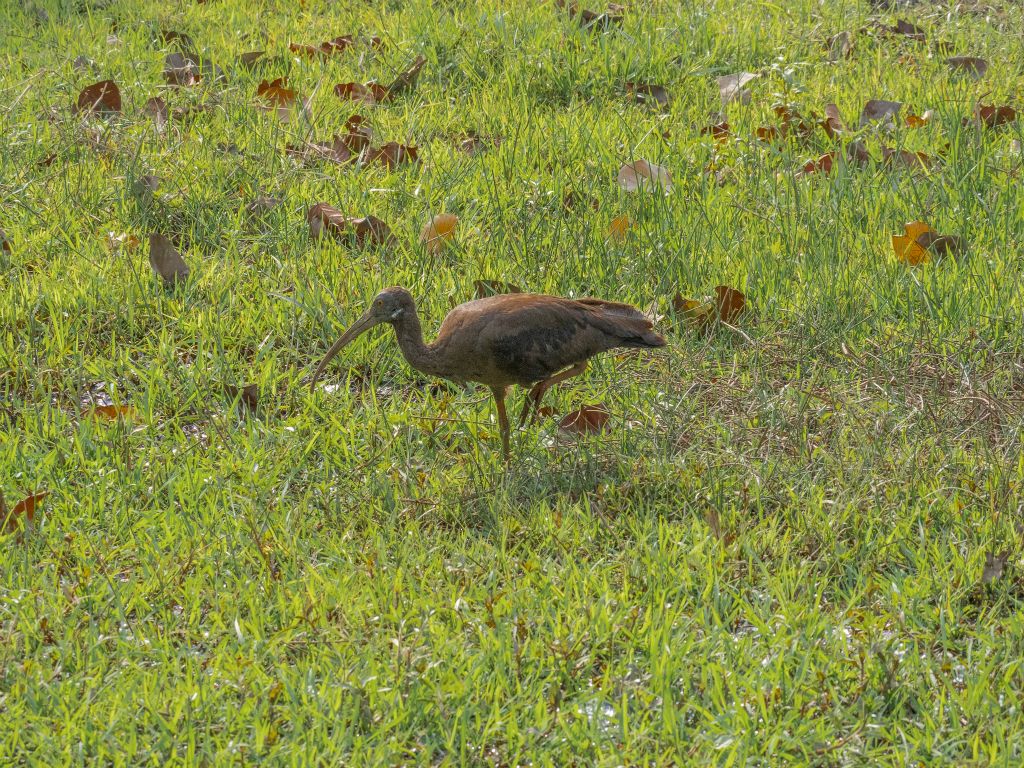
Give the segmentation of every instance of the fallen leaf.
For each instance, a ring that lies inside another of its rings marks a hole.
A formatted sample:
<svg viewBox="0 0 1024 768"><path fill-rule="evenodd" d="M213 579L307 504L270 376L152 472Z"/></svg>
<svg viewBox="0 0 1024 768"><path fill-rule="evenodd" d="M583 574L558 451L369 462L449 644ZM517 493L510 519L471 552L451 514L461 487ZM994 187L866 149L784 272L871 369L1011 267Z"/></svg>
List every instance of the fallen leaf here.
<svg viewBox="0 0 1024 768"><path fill-rule="evenodd" d="M911 39L922 42L926 40L926 34L925 30L903 19L898 19L895 25L890 29L893 33L904 36Z"/></svg>
<svg viewBox="0 0 1024 768"><path fill-rule="evenodd" d="M835 138L837 134L846 132L847 129L837 106L833 103L829 103L824 107L825 117L821 124L827 135L831 138Z"/></svg>
<svg viewBox="0 0 1024 768"><path fill-rule="evenodd" d="M257 96L267 102L267 106L259 107L265 110L274 109L280 119L284 122L289 122L297 110L299 114L310 117L309 99L297 99L294 90L287 87L286 78L278 78L272 81L263 80L257 87Z"/></svg>
<svg viewBox="0 0 1024 768"><path fill-rule="evenodd" d="M821 156L816 160L808 161L802 168L804 175L818 173L830 174L833 168L835 153L831 152Z"/></svg>
<svg viewBox="0 0 1024 768"><path fill-rule="evenodd" d="M1017 117L1015 109L1009 106L1003 106L983 105L979 104L976 109L976 120L988 128L996 128L1016 121Z"/></svg>
<svg viewBox="0 0 1024 768"><path fill-rule="evenodd" d="M942 235L930 230L917 236L916 243L938 256L959 256L963 251L964 247L962 237L955 235Z"/></svg>
<svg viewBox="0 0 1024 768"><path fill-rule="evenodd" d="M147 174L139 177L132 183L132 191L134 195L145 200L151 200L154 194L158 191L160 184L160 179L156 176Z"/></svg>
<svg viewBox="0 0 1024 768"><path fill-rule="evenodd" d="M738 99L741 104L748 104L751 99L750 91L743 87L757 77L756 73L742 72L729 75L717 77L717 82L723 107Z"/></svg>
<svg viewBox="0 0 1024 768"><path fill-rule="evenodd" d="M426 61L425 57L419 55L414 61L407 70L398 75L394 81L384 89L384 94L383 98L378 99L378 101L390 99L405 92L413 87Z"/></svg>
<svg viewBox="0 0 1024 768"><path fill-rule="evenodd" d="M104 421L126 421L135 420L138 415L135 407L127 406L104 405L102 406L95 406L83 412L83 416Z"/></svg>
<svg viewBox="0 0 1024 768"><path fill-rule="evenodd" d="M908 114L905 118L906 125L911 128L920 128L925 126L930 122L933 115L933 110L926 110L921 116L912 113Z"/></svg>
<svg viewBox="0 0 1024 768"><path fill-rule="evenodd" d="M756 129L755 136L760 140L769 143L774 142L781 138L782 134L779 128L775 126L761 126Z"/></svg>
<svg viewBox="0 0 1024 768"><path fill-rule="evenodd" d="M713 301L701 301L685 298L677 291L672 302L673 310L689 322L701 328L706 328L710 326L717 314L717 307Z"/></svg>
<svg viewBox="0 0 1024 768"><path fill-rule="evenodd" d="M629 232L634 226L632 219L626 214L617 217L612 220L610 226L610 237L617 242L624 242Z"/></svg>
<svg viewBox="0 0 1024 768"><path fill-rule="evenodd" d="M574 190L569 190L563 197L563 207L569 210L574 210L581 201L587 203L592 210L597 211L600 209L600 202L595 196L577 195Z"/></svg>
<svg viewBox="0 0 1024 768"><path fill-rule="evenodd" d="M628 81L625 83L627 91L636 102L644 104L656 104L666 109L670 104L670 98L668 93L664 86Z"/></svg>
<svg viewBox="0 0 1024 768"><path fill-rule="evenodd" d="M519 286L494 280L474 280L474 298L479 299L501 294L522 293L523 291Z"/></svg>
<svg viewBox="0 0 1024 768"><path fill-rule="evenodd" d="M153 119L156 128L158 132L163 131L167 124L169 117L168 107L162 98L154 97L148 100L145 105L143 111Z"/></svg>
<svg viewBox="0 0 1024 768"><path fill-rule="evenodd" d="M153 270L163 281L169 287L188 279L190 270L181 255L166 236L154 233L150 235L149 240L150 251L149 256L150 264Z"/></svg>
<svg viewBox="0 0 1024 768"><path fill-rule="evenodd" d="M871 156L864 142L859 140L854 140L849 143L846 148L846 155L847 159L851 164L863 167L871 162Z"/></svg>
<svg viewBox="0 0 1024 768"><path fill-rule="evenodd" d="M345 124L347 131L343 138L346 145L353 153L359 153L369 146L372 139L372 129L365 117L354 114L349 117Z"/></svg>
<svg viewBox="0 0 1024 768"><path fill-rule="evenodd" d="M113 80L103 80L87 87L80 92L76 106L76 113L93 113L103 115L107 115L121 112L122 103L120 90Z"/></svg>
<svg viewBox="0 0 1024 768"><path fill-rule="evenodd" d="M259 403L259 392L257 384L251 384L240 386L230 384L226 384L224 388L226 396L232 400L238 399L239 404L252 411L257 410Z"/></svg>
<svg viewBox="0 0 1024 768"><path fill-rule="evenodd" d="M280 205L281 201L274 197L263 195L259 195L245 208L250 215L257 216L261 216L265 215Z"/></svg>
<svg viewBox="0 0 1024 768"><path fill-rule="evenodd" d="M261 50L244 53L239 55L237 60L242 67L248 69L252 69L259 60L265 55L265 51Z"/></svg>
<svg viewBox="0 0 1024 768"><path fill-rule="evenodd" d="M132 251L140 245L139 239L134 235L130 235L126 233L116 234L113 232L107 232L107 246L112 252L117 253L123 251Z"/></svg>
<svg viewBox="0 0 1024 768"><path fill-rule="evenodd" d="M930 260L930 256L927 250L917 241L921 236L935 231L922 221L916 221L905 224L905 234L901 236L896 235L892 236L892 246L897 259L912 266L917 266Z"/></svg>
<svg viewBox="0 0 1024 768"><path fill-rule="evenodd" d="M12 252L12 241L8 237L3 229L0 229L0 250L8 253Z"/></svg>
<svg viewBox="0 0 1024 768"><path fill-rule="evenodd" d="M164 45L175 45L183 51L187 52L195 50L195 44L191 36L186 33L173 30L160 30L159 34L161 41Z"/></svg>
<svg viewBox="0 0 1024 768"><path fill-rule="evenodd" d="M3 532L7 534L17 530L20 520L24 517L26 529L34 522L37 505L49 495L49 491L42 491L27 497L14 506L8 513L6 509L6 503L0 494L0 517L3 521Z"/></svg>
<svg viewBox="0 0 1024 768"><path fill-rule="evenodd" d="M353 38L349 35L343 35L315 46L292 43L288 45L291 52L309 57L322 56L327 57L344 52L346 48L353 44Z"/></svg>
<svg viewBox="0 0 1024 768"><path fill-rule="evenodd" d="M719 143L724 143L728 141L730 133L730 127L728 122L723 121L716 124L705 126L700 131L701 135L709 135ZM762 138L761 133L762 129L758 129L758 137Z"/></svg>
<svg viewBox="0 0 1024 768"><path fill-rule="evenodd" d="M324 203L318 203L311 207L306 215L312 239L318 239L327 233L340 240L354 239L357 245L361 247L368 244L388 247L394 244L395 239L388 225L378 217L368 216L363 218L347 217L336 209Z"/></svg>
<svg viewBox="0 0 1024 768"><path fill-rule="evenodd" d="M985 75L989 66L988 62L983 58L968 56L955 56L946 59L945 62L953 72L966 74L978 80Z"/></svg>
<svg viewBox="0 0 1024 768"><path fill-rule="evenodd" d="M351 100L373 106L387 97L387 89L375 83L365 85L355 82L335 84L334 91L335 95L342 99Z"/></svg>
<svg viewBox="0 0 1024 768"><path fill-rule="evenodd" d="M599 433L604 430L610 418L610 413L602 404L586 405L568 414L560 420L558 427L565 432L579 435Z"/></svg>
<svg viewBox="0 0 1024 768"><path fill-rule="evenodd" d="M619 186L628 191L635 191L639 189L652 189L656 188L666 192L670 191L672 187L670 172L665 168L642 159L623 165L617 175Z"/></svg>
<svg viewBox="0 0 1024 768"><path fill-rule="evenodd" d="M460 219L453 214L447 213L436 214L420 231L420 241L431 254L438 254L454 237L455 230Z"/></svg>
<svg viewBox="0 0 1024 768"><path fill-rule="evenodd" d="M998 554L991 552L986 553L986 559L982 575L982 583L987 584L997 580L1003 576L1005 568L1010 556L1010 550L1006 550Z"/></svg>
<svg viewBox="0 0 1024 768"><path fill-rule="evenodd" d="M471 156L475 156L490 147L499 147L503 140L500 136L492 136L490 137L482 136L473 131L468 131L460 136L455 137L454 141L457 150Z"/></svg>
<svg viewBox="0 0 1024 768"><path fill-rule="evenodd" d="M832 36L826 41L825 47L829 54L829 61L836 62L844 58L849 58L852 53L853 45L850 33L847 31L842 31Z"/></svg>
<svg viewBox="0 0 1024 768"><path fill-rule="evenodd" d="M932 157L921 151L915 152L908 150L900 150L893 148L883 146L883 161L886 165L891 166L898 164L897 163L910 170L915 171L927 170L931 168L934 162Z"/></svg>
<svg viewBox="0 0 1024 768"><path fill-rule="evenodd" d="M715 287L717 298L716 304L721 321L732 325L746 310L746 296L738 290L724 285L719 285Z"/></svg>
<svg viewBox="0 0 1024 768"><path fill-rule="evenodd" d="M175 86L192 86L200 82L199 68L195 62L179 53L175 52L166 55L163 73L167 84Z"/></svg>
<svg viewBox="0 0 1024 768"><path fill-rule="evenodd" d="M286 154L301 160L320 160L343 164L352 161L358 156L358 152L353 152L345 138L336 135L329 144L325 143L307 142L301 146L286 146Z"/></svg>
<svg viewBox="0 0 1024 768"><path fill-rule="evenodd" d="M376 148L367 147L361 159L364 165L374 162L379 162L391 171L402 164L418 162L418 148L414 146L408 146L393 142L389 142Z"/></svg>
<svg viewBox="0 0 1024 768"><path fill-rule="evenodd" d="M902 102L872 99L867 102L863 108L860 120L860 126L862 127L873 121L882 120L891 121L894 116L899 112L902 107Z"/></svg>

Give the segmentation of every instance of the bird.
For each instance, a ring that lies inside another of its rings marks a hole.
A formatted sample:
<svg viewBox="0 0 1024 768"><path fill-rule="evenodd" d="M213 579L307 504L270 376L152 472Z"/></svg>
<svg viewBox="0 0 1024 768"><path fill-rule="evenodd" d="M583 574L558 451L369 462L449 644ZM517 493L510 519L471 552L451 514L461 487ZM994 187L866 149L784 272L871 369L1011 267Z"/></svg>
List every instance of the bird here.
<svg viewBox="0 0 1024 768"><path fill-rule="evenodd" d="M473 381L490 387L495 401L505 461L510 458L510 430L505 401L510 386L517 385L529 389L518 424L522 427L531 411L535 421L543 394L553 385L584 373L591 357L614 348L656 348L666 346L665 338L653 330L652 321L632 305L594 298L571 299L550 295L526 293L501 294L473 300L454 307L445 317L434 341L425 344L420 319L412 293L399 285L381 290L365 311L329 349L311 377L312 390L332 359L353 340L379 324L391 324L403 356L413 369L463 385Z"/></svg>

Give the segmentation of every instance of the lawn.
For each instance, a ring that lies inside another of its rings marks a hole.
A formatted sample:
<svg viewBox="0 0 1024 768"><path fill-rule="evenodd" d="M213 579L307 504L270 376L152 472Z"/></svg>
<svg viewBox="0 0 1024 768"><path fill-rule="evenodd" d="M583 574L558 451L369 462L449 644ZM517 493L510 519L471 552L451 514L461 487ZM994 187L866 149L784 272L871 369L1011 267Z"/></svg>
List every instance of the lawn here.
<svg viewBox="0 0 1024 768"><path fill-rule="evenodd" d="M911 4L893 11L863 2L638 2L623 9L536 2L390 0L384 3L103 0L14 0L0 5L0 482L6 510L0 529L0 765L72 765L1015 766L1024 762L1024 451L1024 206L1021 141L1024 75L1024 8L1010 1ZM428 338L451 307L473 298L475 280L508 282L528 291L623 300L652 313L668 347L608 353L546 397L552 412L513 435L512 460L504 462L489 390L459 388L410 370L388 329L377 329L341 352L312 392L307 379L330 345L384 287L402 284L416 297ZM642 158L667 170L672 182L624 190L619 169ZM610 416L600 433L576 435L558 426L575 408L601 404ZM390 239L371 226L306 218L315 203L386 223ZM152 249L184 259L189 276L164 282L149 264ZM459 217L451 238L421 241L421 230L438 213ZM891 240L921 221L949 247ZM722 311L716 285L744 293L743 311ZM757 77L723 95L717 78L746 72Z"/></svg>

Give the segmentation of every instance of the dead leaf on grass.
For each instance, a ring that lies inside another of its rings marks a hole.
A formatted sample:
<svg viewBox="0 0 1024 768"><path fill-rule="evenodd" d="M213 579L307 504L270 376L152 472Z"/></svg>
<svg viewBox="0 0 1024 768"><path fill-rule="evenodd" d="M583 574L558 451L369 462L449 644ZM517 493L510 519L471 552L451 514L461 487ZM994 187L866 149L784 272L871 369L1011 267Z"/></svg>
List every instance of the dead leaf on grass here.
<svg viewBox="0 0 1024 768"><path fill-rule="evenodd" d="M326 234L343 241L353 238L358 246L371 245L381 245L389 248L396 240L388 226L383 220L373 216L367 216L363 218L348 217L335 208L324 203L318 203L311 207L306 215L312 239L318 239Z"/></svg>
<svg viewBox="0 0 1024 768"><path fill-rule="evenodd" d="M570 434L583 435L601 433L607 426L611 415L603 404L585 405L578 409L571 412L561 419L558 425L559 429Z"/></svg>
<svg viewBox="0 0 1024 768"><path fill-rule="evenodd" d="M829 61L836 62L845 58L849 58L853 50L853 44L851 36L848 31L842 31L832 36L826 41L825 47L829 54Z"/></svg>
<svg viewBox="0 0 1024 768"><path fill-rule="evenodd" d="M969 75L975 79L980 79L985 75L989 68L989 64L984 58L969 56L955 56L946 59L945 62L954 73Z"/></svg>
<svg viewBox="0 0 1024 768"><path fill-rule="evenodd" d="M403 145L396 142L389 142L376 148L368 147L364 150L361 160L364 165L377 162L392 170L404 164L410 164L418 162L418 147Z"/></svg>
<svg viewBox="0 0 1024 768"><path fill-rule="evenodd" d="M224 388L226 396L233 401L237 399L240 405L251 411L257 410L259 403L259 392L258 385L254 384L250 384L239 386L231 384L225 384Z"/></svg>
<svg viewBox="0 0 1024 768"><path fill-rule="evenodd" d="M634 162L625 164L620 168L617 178L620 187L628 191L636 191L642 189L657 189L667 192L672 189L671 175L667 168L640 159Z"/></svg>
<svg viewBox="0 0 1024 768"><path fill-rule="evenodd" d="M282 77L271 81L264 80L257 86L257 96L267 103L256 105L264 111L274 110L281 122L289 122L297 115L307 118L311 118L310 103L308 99L298 99L293 89L287 87L286 79Z"/></svg>
<svg viewBox="0 0 1024 768"><path fill-rule="evenodd" d="M875 99L867 101L861 113L860 124L861 128L873 121L885 120L887 123L891 123L893 119L898 113L903 106L901 102Z"/></svg>
<svg viewBox="0 0 1024 768"><path fill-rule="evenodd" d="M379 100L384 100L393 98L412 88L415 84L426 61L425 57L419 55L407 69L397 76L395 80L385 88L384 98Z"/></svg>
<svg viewBox="0 0 1024 768"><path fill-rule="evenodd" d="M86 417L101 421L115 422L118 421L131 421L137 419L138 415L137 411L134 407L128 406L103 405L99 406L95 406L84 411L82 415Z"/></svg>
<svg viewBox="0 0 1024 768"><path fill-rule="evenodd" d="M168 238L161 234L154 233L149 236L149 261L153 270L163 281L165 285L170 286L186 281L191 271L183 258Z"/></svg>
<svg viewBox="0 0 1024 768"><path fill-rule="evenodd" d="M22 519L27 530L34 522L37 506L49 495L49 491L42 491L31 495L20 501L8 512L5 500L0 492L0 519L3 523L3 533L8 534L17 530Z"/></svg>
<svg viewBox="0 0 1024 768"><path fill-rule="evenodd" d="M334 92L338 98L355 101L369 106L373 106L387 98L387 88L376 83L364 84L356 82L348 82L335 85Z"/></svg>
<svg viewBox="0 0 1024 768"><path fill-rule="evenodd" d="M742 104L749 104L751 99L751 92L743 87L759 76L755 73L741 72L734 74L722 76L716 78L723 108L736 99Z"/></svg>
<svg viewBox="0 0 1024 768"><path fill-rule="evenodd" d="M163 74L166 82L173 86L192 86L198 84L201 80L199 68L195 62L179 53L174 52L167 55L165 59Z"/></svg>
<svg viewBox="0 0 1024 768"><path fill-rule="evenodd" d="M460 219L454 214L442 213L434 216L425 224L420 233L420 241L431 254L437 254L449 243L454 239L454 235Z"/></svg>
<svg viewBox="0 0 1024 768"><path fill-rule="evenodd" d="M169 112L166 104L162 98L154 97L148 100L145 105L143 111L153 119L157 131L162 132L165 128L169 119Z"/></svg>
<svg viewBox="0 0 1024 768"><path fill-rule="evenodd" d="M84 113L105 116L120 113L122 108L121 93L116 83L112 80L105 80L93 84L82 90L78 97L75 110L76 114Z"/></svg>
<svg viewBox="0 0 1024 768"><path fill-rule="evenodd" d="M630 81L625 82L627 92L635 102L643 104L656 104L663 108L669 107L670 103L670 97L665 87L660 85L655 85Z"/></svg>
<svg viewBox="0 0 1024 768"><path fill-rule="evenodd" d="M986 559L982 574L981 584L988 584L1000 579L1003 575L1011 553L1008 549L998 554L991 552L986 552Z"/></svg>

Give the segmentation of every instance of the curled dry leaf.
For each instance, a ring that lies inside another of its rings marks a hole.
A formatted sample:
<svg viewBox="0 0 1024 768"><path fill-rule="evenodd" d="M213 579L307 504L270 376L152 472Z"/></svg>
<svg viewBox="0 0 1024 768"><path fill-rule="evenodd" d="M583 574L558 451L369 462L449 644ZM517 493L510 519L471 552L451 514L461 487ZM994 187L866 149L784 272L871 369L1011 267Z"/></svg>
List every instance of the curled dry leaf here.
<svg viewBox="0 0 1024 768"><path fill-rule="evenodd" d="M715 297L702 300L686 299L677 291L672 302L674 311L685 318L688 322L702 330L707 330L716 320L733 325L747 311L746 296L738 290L724 285L717 285L715 289Z"/></svg>
<svg viewBox="0 0 1024 768"><path fill-rule="evenodd" d="M154 175L147 174L139 177L132 183L132 191L135 196L146 202L152 201L153 196L158 190L160 186L160 179Z"/></svg>
<svg viewBox="0 0 1024 768"><path fill-rule="evenodd" d="M83 416L101 421L128 421L137 419L138 415L137 410L133 407L127 406L103 405L101 406L95 406L83 412Z"/></svg>
<svg viewBox="0 0 1024 768"><path fill-rule="evenodd" d="M859 140L850 141L846 148L846 156L847 160L850 164L862 167L870 163L871 157L864 142Z"/></svg>
<svg viewBox="0 0 1024 768"><path fill-rule="evenodd" d="M154 97L147 100L143 112L153 119L157 131L160 132L164 130L169 119L169 112L166 104L162 98Z"/></svg>
<svg viewBox="0 0 1024 768"><path fill-rule="evenodd" d="M730 134L730 129L729 122L722 121L718 123L702 127L700 131L701 135L710 135L713 139L719 143L724 143L728 141ZM763 138L761 133L763 129L759 128L757 132L759 138Z"/></svg>
<svg viewBox="0 0 1024 768"><path fill-rule="evenodd" d="M420 73L426 62L425 56L419 55L407 69L397 76L395 80L384 89L384 97L378 101L392 98L405 92L413 87Z"/></svg>
<svg viewBox="0 0 1024 768"><path fill-rule="evenodd" d="M102 115L107 115L121 112L122 106L121 93L116 83L112 80L103 80L87 87L80 92L76 105L75 113L92 113Z"/></svg>
<svg viewBox="0 0 1024 768"><path fill-rule="evenodd" d="M1010 550L1005 550L998 554L991 552L986 552L986 559L982 574L982 584L986 584L994 582L1003 576L1005 568L1011 554Z"/></svg>
<svg viewBox="0 0 1024 768"><path fill-rule="evenodd" d="M335 95L342 99L351 100L371 106L375 105L379 102L384 101L387 96L387 88L375 83L365 85L355 82L335 84L334 91Z"/></svg>
<svg viewBox="0 0 1024 768"><path fill-rule="evenodd" d="M403 145L396 142L389 142L376 148L367 147L363 153L362 160L364 165L377 162L392 170L403 164L414 163L418 162L418 147Z"/></svg>
<svg viewBox="0 0 1024 768"><path fill-rule="evenodd" d="M628 81L625 84L628 93L635 102L645 104L656 104L663 108L667 108L670 104L670 98L668 93L664 86Z"/></svg>
<svg viewBox="0 0 1024 768"><path fill-rule="evenodd" d="M167 237L161 234L154 233L149 236L149 261L153 270L163 281L168 286L172 286L189 278L190 270L181 255Z"/></svg>
<svg viewBox="0 0 1024 768"><path fill-rule="evenodd" d="M964 248L963 240L960 236L954 235L941 235L930 230L919 235L916 239L917 244L938 256L950 256L955 257L961 254Z"/></svg>
<svg viewBox="0 0 1024 768"><path fill-rule="evenodd" d="M628 191L635 191L639 189L659 189L666 192L670 191L672 187L670 172L664 167L651 163L645 160L641 159L631 163L627 163L620 168L617 178L620 187Z"/></svg>
<svg viewBox="0 0 1024 768"><path fill-rule="evenodd" d="M238 56L237 60L240 66L246 69L252 69L265 54L264 50L258 50L244 53Z"/></svg>
<svg viewBox="0 0 1024 768"><path fill-rule="evenodd" d="M257 384L250 384L239 386L231 384L226 384L224 388L226 396L232 400L238 400L239 404L252 411L257 410L259 403L259 390Z"/></svg>
<svg viewBox="0 0 1024 768"><path fill-rule="evenodd" d="M274 109L278 117L284 122L289 122L296 111L305 116L310 116L309 99L297 99L294 90L287 87L286 78L278 78L272 81L263 80L257 87L257 96L265 101L267 105L260 105L261 109L267 110Z"/></svg>
<svg viewBox="0 0 1024 768"><path fill-rule="evenodd" d="M330 143L307 142L301 146L290 145L286 147L286 154L302 161L311 160L319 160L342 164L353 161L359 154L352 152L345 138L335 135Z"/></svg>
<svg viewBox="0 0 1024 768"><path fill-rule="evenodd" d="M253 216L261 216L265 215L280 205L281 201L277 198L265 195L259 195L246 207L246 211Z"/></svg>
<svg viewBox="0 0 1024 768"><path fill-rule="evenodd" d="M24 518L26 529L34 522L37 505L50 494L47 490L30 495L22 500L8 512L2 494L0 494L0 518L3 524L3 532L7 534L16 531L20 521Z"/></svg>
<svg viewBox="0 0 1024 768"><path fill-rule="evenodd" d="M845 58L849 58L853 50L853 44L851 36L848 31L842 31L830 37L826 42L825 47L828 52L829 61L835 62Z"/></svg>
<svg viewBox="0 0 1024 768"><path fill-rule="evenodd" d="M1004 106L984 105L980 104L976 107L975 116L976 122L988 128L996 128L1016 121L1017 117L1016 110L1009 106ZM969 124L969 120L965 118L964 123Z"/></svg>
<svg viewBox="0 0 1024 768"><path fill-rule="evenodd" d="M634 223L628 215L623 214L611 220L609 233L612 240L620 243L625 241L630 230L634 228Z"/></svg>
<svg viewBox="0 0 1024 768"><path fill-rule="evenodd" d="M9 253L12 251L12 241L8 237L3 229L0 229L0 250Z"/></svg>
<svg viewBox="0 0 1024 768"><path fill-rule="evenodd" d="M901 166L912 171L930 170L935 160L926 153L920 151L916 152L882 146L883 162L888 166Z"/></svg>
<svg viewBox="0 0 1024 768"><path fill-rule="evenodd" d="M512 284L494 280L474 280L474 298L479 299L501 294L520 293L524 292L519 286Z"/></svg>
<svg viewBox="0 0 1024 768"><path fill-rule="evenodd" d="M756 73L742 72L734 74L717 77L717 81L722 105L726 106L733 101L738 99L741 104L748 104L751 99L750 91L743 87L757 77Z"/></svg>
<svg viewBox="0 0 1024 768"><path fill-rule="evenodd" d="M923 42L927 39L925 30L908 21L899 18L893 27L887 28L888 31L894 34L903 36L919 42Z"/></svg>
<svg viewBox="0 0 1024 768"><path fill-rule="evenodd" d="M194 41L189 34L180 31L163 29L159 31L160 40L163 45L175 45L181 50L187 52L194 51L196 47Z"/></svg>
<svg viewBox="0 0 1024 768"><path fill-rule="evenodd" d="M173 86L192 86L198 84L201 80L199 66L191 59L184 56L180 53L175 52L166 55L163 73L166 82Z"/></svg>
<svg viewBox="0 0 1024 768"><path fill-rule="evenodd" d="M945 59L945 62L954 73L966 74L978 80L985 75L988 70L989 64L985 59L977 57L967 56L956 56Z"/></svg>
<svg viewBox="0 0 1024 768"><path fill-rule="evenodd" d="M322 56L327 57L338 54L343 53L346 48L353 44L353 39L351 35L342 35L315 46L293 43L289 43L289 50L293 53L310 57Z"/></svg>
<svg viewBox="0 0 1024 768"><path fill-rule="evenodd" d="M604 405L600 404L585 405L579 409L571 412L561 419L558 425L559 429L567 433L580 435L600 433L606 428L610 418L610 413Z"/></svg>
<svg viewBox="0 0 1024 768"><path fill-rule="evenodd" d="M929 124L933 115L933 110L926 110L923 114L918 115L911 113L905 117L905 122L908 127L913 128L920 128Z"/></svg>
<svg viewBox="0 0 1024 768"><path fill-rule="evenodd" d="M831 174L835 158L835 152L829 152L821 156L816 160L811 160L804 164L802 170L805 175L818 173Z"/></svg>
<svg viewBox="0 0 1024 768"><path fill-rule="evenodd" d="M835 138L837 134L844 133L847 129L837 106L833 103L829 103L824 107L825 117L821 123L822 127L830 138Z"/></svg>
<svg viewBox="0 0 1024 768"><path fill-rule="evenodd" d="M898 114L903 105L901 102L873 99L866 102L861 114L860 125L862 127L873 121L884 120L891 122L894 116Z"/></svg>
<svg viewBox="0 0 1024 768"><path fill-rule="evenodd" d="M324 203L318 203L311 207L306 215L310 226L311 238L316 239L328 234L339 240L353 238L358 246L371 245L380 245L388 247L394 244L395 239L388 225L378 217L368 216L363 218L347 217L335 208Z"/></svg>
<svg viewBox="0 0 1024 768"><path fill-rule="evenodd" d="M420 233L420 241L430 253L437 254L452 240L459 221L458 217L448 212L436 215L424 225Z"/></svg>

